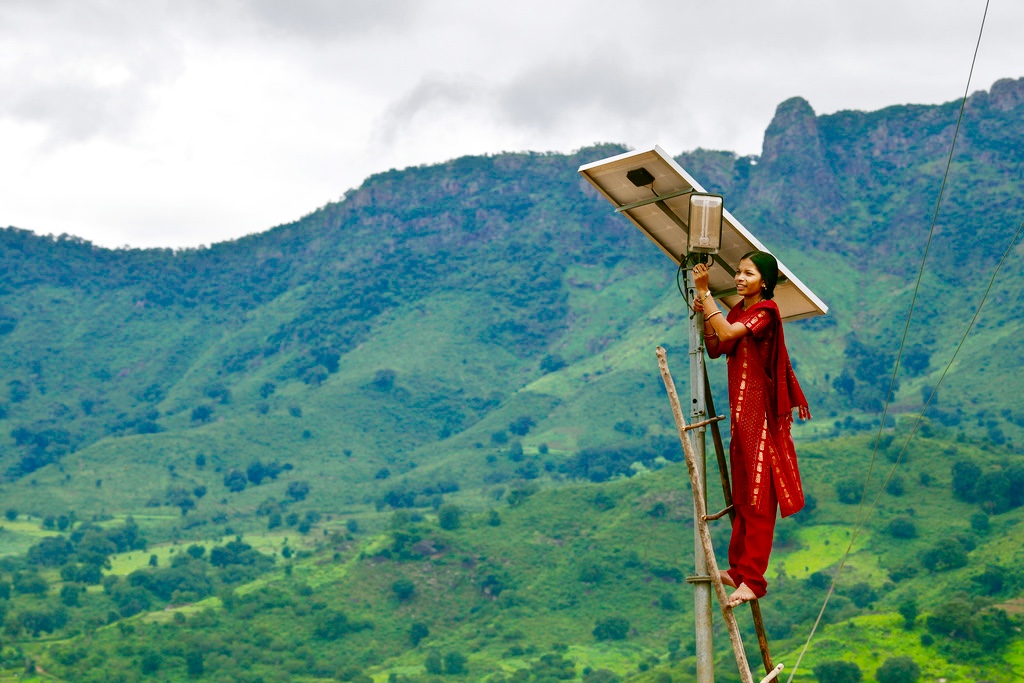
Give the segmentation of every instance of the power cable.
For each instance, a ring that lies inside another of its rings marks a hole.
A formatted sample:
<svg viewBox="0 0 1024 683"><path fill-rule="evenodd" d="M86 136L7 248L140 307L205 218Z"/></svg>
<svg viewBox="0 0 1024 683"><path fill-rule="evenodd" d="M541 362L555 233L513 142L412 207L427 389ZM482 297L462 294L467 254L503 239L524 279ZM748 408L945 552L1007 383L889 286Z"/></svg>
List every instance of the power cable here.
<svg viewBox="0 0 1024 683"><path fill-rule="evenodd" d="M939 212L963 118L967 99L987 16L990 0L986 2L964 94L961 104L950 150L939 191L915 286L911 303L888 390L886 395L882 414L874 444L868 471L862 492L858 514L859 520L834 576L819 613L797 660L786 682L792 683L803 657L809 647L837 585L839 578L854 544L868 517L874 509L881 494L882 488L867 512L863 514L865 499L870 482L885 421L896 383L899 367L913 315L930 247L934 234ZM896 462L885 481L888 482L900 462ZM996 272L1002 266L1001 260ZM971 322L972 327L977 316ZM988 295L987 289L984 297ZM899 455L902 459L903 452Z"/></svg>

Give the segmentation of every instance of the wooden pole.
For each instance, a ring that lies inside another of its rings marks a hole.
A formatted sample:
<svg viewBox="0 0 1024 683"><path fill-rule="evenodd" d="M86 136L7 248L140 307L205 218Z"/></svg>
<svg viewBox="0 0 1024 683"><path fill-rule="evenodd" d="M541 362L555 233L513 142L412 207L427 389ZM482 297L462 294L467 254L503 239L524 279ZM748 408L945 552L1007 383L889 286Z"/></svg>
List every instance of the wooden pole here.
<svg viewBox="0 0 1024 683"><path fill-rule="evenodd" d="M730 521L735 518L735 509L731 496L731 490L728 471L728 465L725 455L721 431L717 422L711 424L712 432L723 490L725 508L729 511ZM766 674L771 674L775 667L773 663L761 613L759 602L755 599L749 602L756 634L764 668ZM705 368L704 378L705 390L705 400L710 415L715 415L715 411L708 373Z"/></svg>
<svg viewBox="0 0 1024 683"><path fill-rule="evenodd" d="M687 424L683 415L674 383L668 368L665 349L659 345L656 350L659 366L670 402L684 452L693 493L694 502L698 512L696 523L712 583L726 623L742 683L754 683L733 610L728 604L728 596L721 581L710 535L707 525L703 518L707 513L704 496L704 488L696 464L695 452L686 429Z"/></svg>

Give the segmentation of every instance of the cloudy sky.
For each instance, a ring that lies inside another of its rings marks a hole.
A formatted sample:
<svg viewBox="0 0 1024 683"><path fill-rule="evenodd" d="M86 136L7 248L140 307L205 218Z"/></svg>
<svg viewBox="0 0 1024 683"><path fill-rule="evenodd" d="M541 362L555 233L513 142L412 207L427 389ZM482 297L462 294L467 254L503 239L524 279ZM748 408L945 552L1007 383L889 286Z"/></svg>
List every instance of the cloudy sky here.
<svg viewBox="0 0 1024 683"><path fill-rule="evenodd" d="M525 150L570 151L595 142L621 142L636 148L658 143L672 154L700 147L756 154L778 102L798 94L820 114L846 109L872 110L893 104L945 102L963 94L985 0L863 0L852 4L815 0L516 0L0 0L0 226L16 226L44 234L73 234L105 246L190 246L226 240L288 222L338 198L373 173L467 155ZM1024 2L994 0L989 12L971 90L986 89L998 78L1024 78Z"/></svg>

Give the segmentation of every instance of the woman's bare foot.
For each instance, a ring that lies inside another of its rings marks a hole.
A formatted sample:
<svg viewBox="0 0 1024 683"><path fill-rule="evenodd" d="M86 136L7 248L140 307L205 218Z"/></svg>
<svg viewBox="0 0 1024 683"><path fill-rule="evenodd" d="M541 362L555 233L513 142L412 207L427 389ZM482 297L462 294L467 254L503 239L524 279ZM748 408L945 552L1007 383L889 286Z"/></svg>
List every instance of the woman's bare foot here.
<svg viewBox="0 0 1024 683"><path fill-rule="evenodd" d="M719 570L720 580L725 585L733 588L737 588L736 584L729 573L725 570Z"/></svg>
<svg viewBox="0 0 1024 683"><path fill-rule="evenodd" d="M740 583L736 590L729 597L727 604L727 607L734 608L746 602L753 600L757 597L751 589L744 583Z"/></svg>

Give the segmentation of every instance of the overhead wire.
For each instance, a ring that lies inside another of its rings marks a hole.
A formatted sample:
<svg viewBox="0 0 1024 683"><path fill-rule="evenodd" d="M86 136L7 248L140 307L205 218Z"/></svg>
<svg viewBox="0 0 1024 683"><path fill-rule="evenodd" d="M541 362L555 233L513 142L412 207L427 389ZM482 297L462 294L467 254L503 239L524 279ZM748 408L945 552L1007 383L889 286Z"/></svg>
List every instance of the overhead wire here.
<svg viewBox="0 0 1024 683"><path fill-rule="evenodd" d="M931 223L914 289L911 303L893 370L872 452L870 463L862 492L858 514L859 520L832 580L822 606L795 664L790 672L787 683L791 683L822 619L853 546L867 519L875 508L884 488L884 484L869 508L864 513L864 506L874 467L885 421L895 388L897 376L915 308L947 181L963 118L975 66L988 12L990 0L986 0L985 6L964 94L962 99L952 142L935 206ZM972 328L994 282L995 276L1020 233L1020 228L997 267L975 315L954 354L954 359ZM885 480L885 485L891 479L908 445L937 389L936 385L899 457ZM952 358L942 374L942 379L953 362Z"/></svg>

